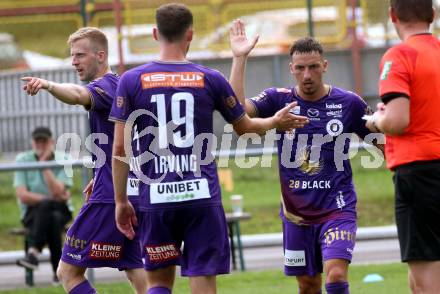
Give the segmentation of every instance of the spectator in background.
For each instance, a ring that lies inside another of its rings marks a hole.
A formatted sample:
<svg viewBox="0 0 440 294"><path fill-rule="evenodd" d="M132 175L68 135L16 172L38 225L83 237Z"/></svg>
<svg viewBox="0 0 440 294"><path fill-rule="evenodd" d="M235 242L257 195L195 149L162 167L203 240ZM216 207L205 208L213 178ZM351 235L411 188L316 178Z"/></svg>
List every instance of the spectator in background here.
<svg viewBox="0 0 440 294"><path fill-rule="evenodd" d="M38 268L38 257L45 244L48 244L51 255L51 262L54 274L53 279L54 284L58 282L56 272L61 255L62 245L62 234L65 226L72 218L72 206L68 189L72 184L72 179L67 176L63 168L49 168L40 170L23 170L15 172L14 181L14 185L19 203L21 212L21 219L23 224L27 230L28 249L26 253L26 257L17 261L18 265L33 269ZM50 129L43 127L37 127L32 133L32 150L18 154L16 158L16 162L38 162L49 161L57 159L63 159L64 155L54 151L54 143Z"/></svg>
<svg viewBox="0 0 440 294"><path fill-rule="evenodd" d="M396 220L402 261L409 264L409 281L412 293L440 293L440 122L438 112L440 108L440 41L428 31L435 15L432 0L390 0L390 17L402 42L388 50L382 58L379 92L382 102L378 106L378 110L367 122L367 126L370 130L383 132L386 136L385 154L388 168L395 171L394 180L396 198L395 203Z"/></svg>

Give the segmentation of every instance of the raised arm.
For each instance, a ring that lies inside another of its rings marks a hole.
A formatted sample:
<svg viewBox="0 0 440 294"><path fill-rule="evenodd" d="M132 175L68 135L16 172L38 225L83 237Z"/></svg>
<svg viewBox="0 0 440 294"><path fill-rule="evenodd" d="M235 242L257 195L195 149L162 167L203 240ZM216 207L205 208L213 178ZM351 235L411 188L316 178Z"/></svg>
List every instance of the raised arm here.
<svg viewBox="0 0 440 294"><path fill-rule="evenodd" d="M255 46L258 40L258 36L254 37L252 40L248 40L246 36L245 27L244 23L240 20L235 20L230 30L230 41L233 57L230 77L229 81L238 99L245 109L246 113L251 117L256 117L256 112L251 102L247 101L245 97L244 89L245 77L244 79L245 73L246 63L248 55Z"/></svg>
<svg viewBox="0 0 440 294"><path fill-rule="evenodd" d="M69 83L57 83L43 79L35 77L24 77L20 80L26 82L22 89L28 93L26 94L33 96L39 92L40 88L46 90L51 94L57 99L67 104L76 105L82 105L88 108L91 106L91 100L89 91L83 86L73 84Z"/></svg>

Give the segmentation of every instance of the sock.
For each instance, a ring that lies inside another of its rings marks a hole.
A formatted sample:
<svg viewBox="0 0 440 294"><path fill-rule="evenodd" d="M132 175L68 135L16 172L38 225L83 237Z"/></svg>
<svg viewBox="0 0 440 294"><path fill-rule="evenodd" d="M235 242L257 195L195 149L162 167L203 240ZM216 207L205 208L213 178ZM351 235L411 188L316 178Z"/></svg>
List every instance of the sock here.
<svg viewBox="0 0 440 294"><path fill-rule="evenodd" d="M85 280L79 284L69 291L69 294L97 294L96 290L94 289L88 281L89 280Z"/></svg>
<svg viewBox="0 0 440 294"><path fill-rule="evenodd" d="M328 294L349 294L349 286L348 282L338 282L334 283L326 283L326 285L325 286Z"/></svg>
<svg viewBox="0 0 440 294"><path fill-rule="evenodd" d="M170 294L172 293L170 289L165 287L154 287L149 289L148 288L147 294Z"/></svg>

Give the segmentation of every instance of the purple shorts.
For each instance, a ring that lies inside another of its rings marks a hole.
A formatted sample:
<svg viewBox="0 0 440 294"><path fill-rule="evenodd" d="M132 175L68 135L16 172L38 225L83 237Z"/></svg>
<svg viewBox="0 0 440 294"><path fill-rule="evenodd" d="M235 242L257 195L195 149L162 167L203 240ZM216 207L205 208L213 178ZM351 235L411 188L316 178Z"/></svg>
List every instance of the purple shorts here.
<svg viewBox="0 0 440 294"><path fill-rule="evenodd" d="M351 262L353 250L355 245L355 240L357 225L355 220L341 219L330 220L322 224L308 225L298 225L283 219L283 242L285 274L289 276L299 276L303 275L314 276L318 273L323 273L323 261L334 259L344 259Z"/></svg>
<svg viewBox="0 0 440 294"><path fill-rule="evenodd" d="M88 203L83 206L66 235L61 260L69 264L83 268L110 267L122 270L129 269L142 268L143 264L141 254L141 248L138 237L133 240L129 240L117 229L115 221L115 204L107 203Z"/></svg>
<svg viewBox="0 0 440 294"><path fill-rule="evenodd" d="M230 269L230 251L225 214L222 206L213 206L211 207L184 207L177 209L150 211L142 212L140 219L141 241L143 245L143 256L145 260L145 269L151 271L173 265L181 265L181 276L209 276L229 273ZM182 241L184 245L181 251Z"/></svg>

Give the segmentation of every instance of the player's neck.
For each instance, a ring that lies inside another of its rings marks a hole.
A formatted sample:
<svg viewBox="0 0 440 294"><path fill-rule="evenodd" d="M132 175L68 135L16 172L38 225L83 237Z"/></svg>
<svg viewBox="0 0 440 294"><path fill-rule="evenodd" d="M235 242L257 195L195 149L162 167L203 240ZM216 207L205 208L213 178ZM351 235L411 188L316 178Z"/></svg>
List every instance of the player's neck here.
<svg viewBox="0 0 440 294"><path fill-rule="evenodd" d="M95 80L102 77L108 73L112 73L112 71L110 67L111 66L105 65L107 66L104 66L100 69L99 69L97 73L94 77L93 80Z"/></svg>
<svg viewBox="0 0 440 294"><path fill-rule="evenodd" d="M161 49L159 55L159 59L160 61L173 62L178 61L176 62L186 61L186 51L182 45L183 44L177 43L165 43L161 44Z"/></svg>
<svg viewBox="0 0 440 294"><path fill-rule="evenodd" d="M430 33L429 31L429 27L430 26L425 23L421 22L417 23L400 23L400 26L398 30L400 36L403 41L405 41L409 38L414 35Z"/></svg>
<svg viewBox="0 0 440 294"><path fill-rule="evenodd" d="M311 95L306 94L301 91L299 87L296 87L296 91L299 96L304 100L306 101L313 102L318 101L324 97L329 94L330 88L331 88L330 85L324 84L322 84L322 85L318 91Z"/></svg>

